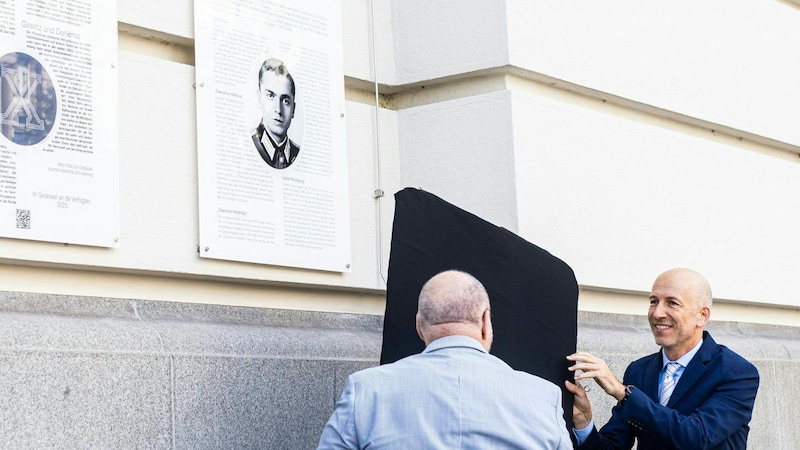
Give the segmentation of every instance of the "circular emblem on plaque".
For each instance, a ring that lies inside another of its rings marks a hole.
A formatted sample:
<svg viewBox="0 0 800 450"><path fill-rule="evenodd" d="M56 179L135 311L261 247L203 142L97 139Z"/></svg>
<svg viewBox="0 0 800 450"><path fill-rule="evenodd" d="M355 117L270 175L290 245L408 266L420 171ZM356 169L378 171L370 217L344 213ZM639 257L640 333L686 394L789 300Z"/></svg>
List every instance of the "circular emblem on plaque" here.
<svg viewBox="0 0 800 450"><path fill-rule="evenodd" d="M55 86L49 74L38 60L26 53L14 52L0 56L0 108L2 123L0 127L3 136L15 144L27 146L37 144L46 138L52 129L56 118L57 102Z"/></svg>

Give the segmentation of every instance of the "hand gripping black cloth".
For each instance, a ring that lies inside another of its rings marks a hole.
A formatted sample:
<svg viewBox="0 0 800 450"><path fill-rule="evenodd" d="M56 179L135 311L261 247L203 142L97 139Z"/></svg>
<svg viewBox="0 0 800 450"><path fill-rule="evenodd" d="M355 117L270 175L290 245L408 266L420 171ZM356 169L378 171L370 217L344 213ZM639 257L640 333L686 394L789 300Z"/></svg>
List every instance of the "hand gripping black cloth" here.
<svg viewBox="0 0 800 450"><path fill-rule="evenodd" d="M419 292L426 281L438 273L452 269L468 272L483 283L489 293L494 334L491 352L515 369L537 375L554 383L562 389L565 417L568 427L572 426L572 395L564 387L564 380L572 378L565 357L576 350L578 286L573 271L568 265L545 250L500 227L496 226L429 193L418 189L406 188L395 194L396 203L389 262L381 364L390 363L424 350L424 344L416 334L415 317Z"/></svg>

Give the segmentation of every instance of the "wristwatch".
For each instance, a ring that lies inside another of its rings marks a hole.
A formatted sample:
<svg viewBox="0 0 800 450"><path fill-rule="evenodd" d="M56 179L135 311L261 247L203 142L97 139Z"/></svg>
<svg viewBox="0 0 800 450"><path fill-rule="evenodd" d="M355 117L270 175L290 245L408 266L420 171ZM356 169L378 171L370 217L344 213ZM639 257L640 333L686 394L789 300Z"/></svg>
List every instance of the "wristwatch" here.
<svg viewBox="0 0 800 450"><path fill-rule="evenodd" d="M624 405L625 403L629 398L632 392L635 388L635 386L633 385L627 385L625 388L625 393L623 398L620 402L619 401L620 405Z"/></svg>

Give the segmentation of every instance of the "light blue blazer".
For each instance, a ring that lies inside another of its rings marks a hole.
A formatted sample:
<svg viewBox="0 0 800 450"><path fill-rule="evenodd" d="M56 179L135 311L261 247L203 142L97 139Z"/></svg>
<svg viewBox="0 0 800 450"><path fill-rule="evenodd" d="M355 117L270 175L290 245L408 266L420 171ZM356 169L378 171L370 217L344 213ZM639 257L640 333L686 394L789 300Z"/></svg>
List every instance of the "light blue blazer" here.
<svg viewBox="0 0 800 450"><path fill-rule="evenodd" d="M527 449L573 449L563 416L561 390L551 382L524 372L514 370L501 360L485 351L478 341L464 336L448 336L433 341L422 353L404 358L394 363L363 370L348 377L341 397L321 436L318 449Z"/></svg>

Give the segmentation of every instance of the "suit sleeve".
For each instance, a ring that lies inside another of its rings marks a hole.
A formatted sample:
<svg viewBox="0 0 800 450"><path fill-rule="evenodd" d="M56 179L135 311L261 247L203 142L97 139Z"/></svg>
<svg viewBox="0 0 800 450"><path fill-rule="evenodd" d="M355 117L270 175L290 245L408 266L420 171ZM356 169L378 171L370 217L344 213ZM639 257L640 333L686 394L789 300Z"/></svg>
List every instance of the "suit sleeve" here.
<svg viewBox="0 0 800 450"><path fill-rule="evenodd" d="M612 411L612 418L599 432L593 431L582 448L618 448L631 449L635 434L647 434L658 440L671 443L678 448L689 448L704 449L714 447L727 439L750 421L759 382L758 372L751 364L743 362L727 369L702 402L688 415L681 414L676 410L662 406L651 399L638 389L634 390L627 402L622 406L617 405Z"/></svg>
<svg viewBox="0 0 800 450"><path fill-rule="evenodd" d="M317 449L359 449L358 440L356 433L354 413L355 403L355 390L354 383L351 376L346 379L345 387L332 415L323 430Z"/></svg>
<svg viewBox="0 0 800 450"><path fill-rule="evenodd" d="M618 412L621 406L617 405L612 410L612 415L610 420L602 429L602 434L595 427L583 443L576 448L582 450L609 449L631 449L633 445L635 436L632 427L619 418ZM646 402L650 400L644 394L638 393L645 397ZM635 390L631 398L635 395Z"/></svg>

